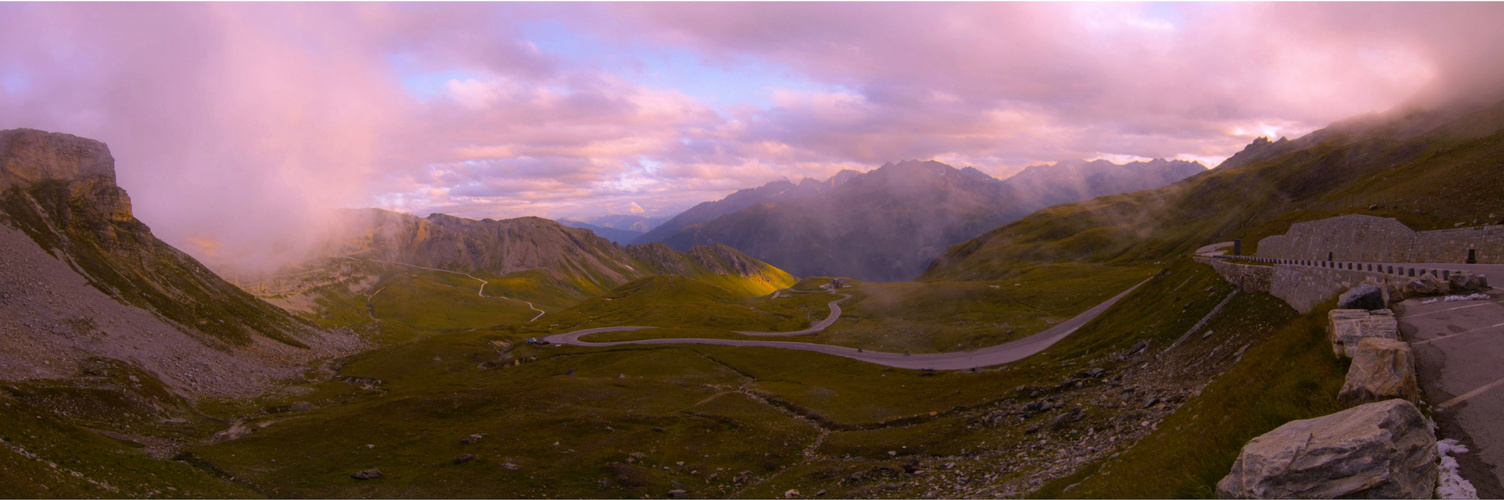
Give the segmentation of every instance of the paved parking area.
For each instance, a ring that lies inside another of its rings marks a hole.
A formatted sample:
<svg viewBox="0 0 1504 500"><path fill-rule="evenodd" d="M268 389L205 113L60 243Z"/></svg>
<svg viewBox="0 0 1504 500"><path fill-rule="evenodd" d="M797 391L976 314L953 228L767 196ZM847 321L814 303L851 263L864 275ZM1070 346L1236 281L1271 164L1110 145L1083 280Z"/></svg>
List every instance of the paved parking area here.
<svg viewBox="0 0 1504 500"><path fill-rule="evenodd" d="M1489 291L1490 300L1421 303L1431 298L1412 298L1399 303L1396 311L1400 321L1402 334L1415 350L1421 386L1435 414L1439 438L1455 438L1468 446L1470 453L1458 455L1463 477L1473 483L1481 498L1504 498L1504 412L1504 290Z"/></svg>

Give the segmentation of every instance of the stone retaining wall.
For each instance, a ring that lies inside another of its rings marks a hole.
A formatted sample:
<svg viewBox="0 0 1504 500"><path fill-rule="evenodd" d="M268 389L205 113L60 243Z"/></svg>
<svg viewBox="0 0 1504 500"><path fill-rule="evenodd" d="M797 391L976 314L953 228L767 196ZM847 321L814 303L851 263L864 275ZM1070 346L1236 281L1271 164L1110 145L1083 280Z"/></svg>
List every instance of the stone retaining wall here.
<svg viewBox="0 0 1504 500"><path fill-rule="evenodd" d="M1415 232L1395 219L1361 215L1347 215L1294 224L1286 234L1264 238L1258 244L1256 256L1281 259L1336 260L1362 262L1442 262L1461 263L1466 261L1468 249L1476 250L1477 263L1504 264L1504 226L1495 225L1466 228Z"/></svg>
<svg viewBox="0 0 1504 500"><path fill-rule="evenodd" d="M1275 268L1271 266L1262 266L1237 264L1218 259L1197 256L1194 260L1209 265L1228 282L1237 285L1245 291L1252 292L1269 292Z"/></svg>

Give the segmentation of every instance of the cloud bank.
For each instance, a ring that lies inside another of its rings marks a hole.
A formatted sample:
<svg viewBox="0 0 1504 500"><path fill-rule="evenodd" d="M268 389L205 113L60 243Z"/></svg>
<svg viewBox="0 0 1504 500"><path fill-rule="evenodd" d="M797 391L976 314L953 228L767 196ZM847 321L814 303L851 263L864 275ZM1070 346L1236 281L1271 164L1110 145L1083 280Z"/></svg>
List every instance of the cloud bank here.
<svg viewBox="0 0 1504 500"><path fill-rule="evenodd" d="M664 215L778 178L825 177L843 168L866 170L887 161L930 158L1003 176L1028 165L1071 159L1183 158L1215 164L1257 136L1298 135L1350 116L1461 95L1498 99L1504 58L1504 4L1059 4L991 3L805 4L11 4L0 4L0 128L33 127L100 139L112 146L121 184L132 193L138 216L165 239L206 260L270 265L299 251L301 238L323 227L323 208L369 206L476 217L585 217L610 213Z"/></svg>

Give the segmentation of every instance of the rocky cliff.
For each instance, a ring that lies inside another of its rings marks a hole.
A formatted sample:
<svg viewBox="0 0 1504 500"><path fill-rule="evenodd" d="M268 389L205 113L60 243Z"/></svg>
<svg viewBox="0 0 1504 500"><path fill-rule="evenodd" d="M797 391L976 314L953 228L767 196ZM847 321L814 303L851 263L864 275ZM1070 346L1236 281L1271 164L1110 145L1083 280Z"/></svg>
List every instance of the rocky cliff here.
<svg viewBox="0 0 1504 500"><path fill-rule="evenodd" d="M0 131L0 263L0 366L0 379L67 378L76 375L84 362L101 358L121 362L154 374L182 394L253 394L269 389L274 379L296 374L307 361L352 350L361 342L349 335L320 330L230 285L189 256L154 237L147 226L132 216L128 194L115 183L114 160L105 144L65 134L22 129Z"/></svg>

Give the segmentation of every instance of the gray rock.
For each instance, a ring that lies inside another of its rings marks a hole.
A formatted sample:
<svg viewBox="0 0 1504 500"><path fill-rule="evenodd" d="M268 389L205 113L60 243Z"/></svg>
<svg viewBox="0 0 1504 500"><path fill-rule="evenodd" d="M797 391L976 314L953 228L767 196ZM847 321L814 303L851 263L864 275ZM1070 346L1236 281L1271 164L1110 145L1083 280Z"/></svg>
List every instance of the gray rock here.
<svg viewBox="0 0 1504 500"><path fill-rule="evenodd" d="M1431 273L1426 273L1419 276L1406 282L1402 288L1402 292L1407 296L1437 295L1450 293L1450 287L1448 283L1442 281Z"/></svg>
<svg viewBox="0 0 1504 500"><path fill-rule="evenodd" d="M1371 312L1357 309L1334 309L1328 313L1328 336L1333 345L1333 352L1339 356L1351 357L1359 341L1364 338L1374 337L1398 340L1398 325L1390 310L1384 309Z"/></svg>
<svg viewBox="0 0 1504 500"><path fill-rule="evenodd" d="M1364 403L1396 398L1402 398L1417 404L1422 395L1417 381L1414 354L1409 344L1396 340L1376 338L1364 338L1359 341L1353 355L1353 360L1338 398L1343 403Z"/></svg>
<svg viewBox="0 0 1504 500"><path fill-rule="evenodd" d="M1485 286L1482 280L1475 274L1468 272L1460 272L1451 274L1448 279L1447 283L1452 292L1457 293L1473 293L1483 290Z"/></svg>
<svg viewBox="0 0 1504 500"><path fill-rule="evenodd" d="M1217 484L1217 496L1223 498L1432 498L1438 477L1436 442L1427 420L1413 404L1400 398L1363 405L1315 419L1292 421L1252 440L1244 446L1230 473Z"/></svg>
<svg viewBox="0 0 1504 500"><path fill-rule="evenodd" d="M468 454L463 454L454 459L454 464L460 464L476 459L475 455L466 453Z"/></svg>
<svg viewBox="0 0 1504 500"><path fill-rule="evenodd" d="M382 474L379 468L373 468L351 474L351 477L358 480L368 480L382 477Z"/></svg>
<svg viewBox="0 0 1504 500"><path fill-rule="evenodd" d="M1370 276L1364 279L1362 284L1368 284L1380 287L1384 293L1386 305L1395 303L1404 300L1404 295L1402 289L1404 284L1397 281L1391 281Z"/></svg>
<svg viewBox="0 0 1504 500"><path fill-rule="evenodd" d="M679 499L688 498L688 491L681 489L675 489L668 492L668 498L673 499Z"/></svg>
<svg viewBox="0 0 1504 500"><path fill-rule="evenodd" d="M1337 307L1341 309L1357 309L1368 310L1383 309L1387 307L1387 295L1383 287L1366 283L1355 286L1340 296Z"/></svg>

